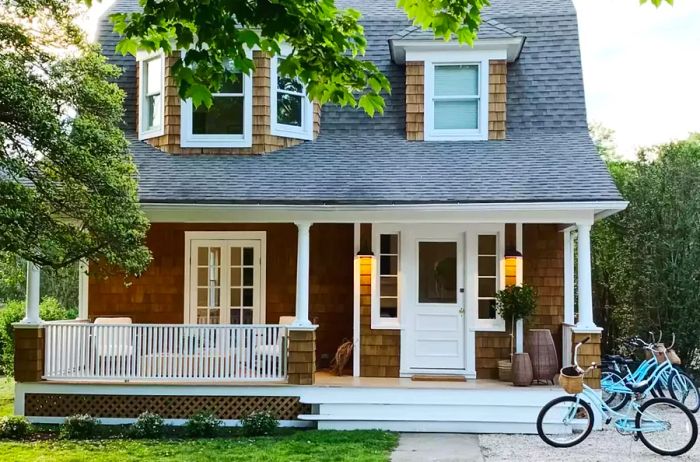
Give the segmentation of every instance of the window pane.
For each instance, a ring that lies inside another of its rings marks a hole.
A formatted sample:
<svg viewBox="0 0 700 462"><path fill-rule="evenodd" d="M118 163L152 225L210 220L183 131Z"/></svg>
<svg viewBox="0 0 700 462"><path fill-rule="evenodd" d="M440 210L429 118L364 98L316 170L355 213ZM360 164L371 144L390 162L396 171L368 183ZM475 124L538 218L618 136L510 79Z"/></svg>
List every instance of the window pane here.
<svg viewBox="0 0 700 462"><path fill-rule="evenodd" d="M251 288L247 288L243 289L243 301L242 306L249 307L253 306L253 289Z"/></svg>
<svg viewBox="0 0 700 462"><path fill-rule="evenodd" d="M496 255L496 235L479 235L478 240L478 255Z"/></svg>
<svg viewBox="0 0 700 462"><path fill-rule="evenodd" d="M253 285L254 275L254 270L251 266L250 268L244 268L243 273L243 285L247 286L251 286Z"/></svg>
<svg viewBox="0 0 700 462"><path fill-rule="evenodd" d="M197 312L197 324L207 324L208 322L208 311L205 307L205 309L198 309Z"/></svg>
<svg viewBox="0 0 700 462"><path fill-rule="evenodd" d="M381 234L380 237L380 253L385 254L398 254L398 234Z"/></svg>
<svg viewBox="0 0 700 462"><path fill-rule="evenodd" d="M208 289L206 288L198 288L197 291L197 306L201 307L205 307L208 306Z"/></svg>
<svg viewBox="0 0 700 462"><path fill-rule="evenodd" d="M243 134L243 103L244 99L242 96L238 97L228 97L214 96L212 106L207 109L203 104L193 110L193 134L202 135L216 135Z"/></svg>
<svg viewBox="0 0 700 462"><path fill-rule="evenodd" d="M239 247L232 247L231 250L231 265L238 266L242 265L241 264L241 248Z"/></svg>
<svg viewBox="0 0 700 462"><path fill-rule="evenodd" d="M208 284L208 272L209 274L208 268L203 268L201 267L197 269L197 285L200 286L207 286Z"/></svg>
<svg viewBox="0 0 700 462"><path fill-rule="evenodd" d="M243 324L252 324L253 322L253 310L251 309L244 309L243 312Z"/></svg>
<svg viewBox="0 0 700 462"><path fill-rule="evenodd" d="M479 278L479 282L478 295L480 297L495 297L496 291L496 278Z"/></svg>
<svg viewBox="0 0 700 462"><path fill-rule="evenodd" d="M488 257L479 257L478 262L478 274L481 276L496 276L496 257L486 256Z"/></svg>
<svg viewBox="0 0 700 462"><path fill-rule="evenodd" d="M238 73L235 81L226 81L222 86L218 93L230 93L243 94L243 77L241 73Z"/></svg>
<svg viewBox="0 0 700 462"><path fill-rule="evenodd" d="M398 314L398 307L397 298L381 298L380 303L380 318L396 318Z"/></svg>
<svg viewBox="0 0 700 462"><path fill-rule="evenodd" d="M278 89L293 92L299 93L303 93L304 91L303 85L300 81L296 79L292 79L286 76L281 76L281 74L278 78Z"/></svg>
<svg viewBox="0 0 700 462"><path fill-rule="evenodd" d="M235 307L241 306L241 289L239 288L231 288L231 293L230 306Z"/></svg>
<svg viewBox="0 0 700 462"><path fill-rule="evenodd" d="M209 317L209 323L212 324L220 324L219 311L218 309L213 309L215 310L210 310Z"/></svg>
<svg viewBox="0 0 700 462"><path fill-rule="evenodd" d="M277 93L277 122L280 124L296 126L300 127L302 124L302 106L303 96L286 94L284 93Z"/></svg>
<svg viewBox="0 0 700 462"><path fill-rule="evenodd" d="M396 296L398 292L397 291L397 284L398 280L397 277L391 276L393 277L380 277L380 296Z"/></svg>
<svg viewBox="0 0 700 462"><path fill-rule="evenodd" d="M241 268L234 267L230 269L231 273L231 285L235 287L236 286L240 286L242 281L241 280Z"/></svg>
<svg viewBox="0 0 700 462"><path fill-rule="evenodd" d="M478 315L479 319L495 319L496 317L495 304L495 300L478 300Z"/></svg>
<svg viewBox="0 0 700 462"><path fill-rule="evenodd" d="M479 104L477 100L466 100L464 101L435 101L434 120L434 129L478 129L478 106Z"/></svg>
<svg viewBox="0 0 700 462"><path fill-rule="evenodd" d="M156 58L158 59L153 59L146 62L146 81L147 79L146 88L146 94L160 94L161 90L162 74L162 67L161 58Z"/></svg>
<svg viewBox="0 0 700 462"><path fill-rule="evenodd" d="M458 65L456 66L436 66L434 75L435 83L435 96L478 96L478 66L472 65Z"/></svg>
<svg viewBox="0 0 700 462"><path fill-rule="evenodd" d="M246 265L253 265L254 257L253 259L254 253L254 249L252 248L244 248L243 251L243 264Z"/></svg>
<svg viewBox="0 0 700 462"><path fill-rule="evenodd" d="M231 324L240 324L241 322L241 316L240 309L232 309L230 315L230 320Z"/></svg>
<svg viewBox="0 0 700 462"><path fill-rule="evenodd" d="M152 95L150 96L146 96L144 102L145 106L143 115L144 119L144 129L149 130L156 128L160 125L161 113L161 100L160 95Z"/></svg>
<svg viewBox="0 0 700 462"><path fill-rule="evenodd" d="M398 272L398 256L393 256L382 255L380 258L380 275L396 275Z"/></svg>
<svg viewBox="0 0 700 462"><path fill-rule="evenodd" d="M456 260L457 244L453 242L419 242L419 266L418 297L420 303L457 303L457 283Z"/></svg>

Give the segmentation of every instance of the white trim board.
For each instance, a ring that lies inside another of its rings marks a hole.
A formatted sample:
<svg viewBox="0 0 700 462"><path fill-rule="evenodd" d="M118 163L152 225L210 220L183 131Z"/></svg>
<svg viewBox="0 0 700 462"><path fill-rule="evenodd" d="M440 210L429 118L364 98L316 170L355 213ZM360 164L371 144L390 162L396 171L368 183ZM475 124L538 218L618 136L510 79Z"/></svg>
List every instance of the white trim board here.
<svg viewBox="0 0 700 462"><path fill-rule="evenodd" d="M592 224L601 214L618 212L625 209L629 203L624 201L602 202L500 203L447 204L355 205L278 205L254 204L190 204L144 203L142 207L151 222L210 223L284 223L305 221L317 223L512 223L585 223Z"/></svg>

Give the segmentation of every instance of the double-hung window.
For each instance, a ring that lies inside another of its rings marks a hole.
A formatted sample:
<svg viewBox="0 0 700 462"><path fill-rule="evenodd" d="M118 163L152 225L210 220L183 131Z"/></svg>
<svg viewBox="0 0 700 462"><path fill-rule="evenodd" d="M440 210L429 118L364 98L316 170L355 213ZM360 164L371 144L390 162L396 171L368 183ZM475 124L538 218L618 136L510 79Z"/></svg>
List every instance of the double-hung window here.
<svg viewBox="0 0 700 462"><path fill-rule="evenodd" d="M484 72L484 68L488 69L488 65L481 62L475 63L426 63L426 140L451 140L486 139L488 134L488 104L487 100L488 86L488 74Z"/></svg>
<svg viewBox="0 0 700 462"><path fill-rule="evenodd" d="M144 139L162 135L163 133L164 118L163 109L164 77L163 72L164 60L162 55L157 55L146 58L140 61L140 74L139 129L140 138Z"/></svg>
<svg viewBox="0 0 700 462"><path fill-rule="evenodd" d="M284 62L284 57L273 57L271 61L271 93L270 107L271 117L271 134L279 136L309 140L313 139L313 104L307 96L305 87L299 79L286 76L279 72L280 64Z"/></svg>
<svg viewBox="0 0 700 462"><path fill-rule="evenodd" d="M190 99L182 102L183 109L181 123L181 146L186 147L250 147L252 143L252 87L251 78L241 72L234 72L234 79L226 82L217 92L212 94L212 105L207 107L203 104L195 108Z"/></svg>

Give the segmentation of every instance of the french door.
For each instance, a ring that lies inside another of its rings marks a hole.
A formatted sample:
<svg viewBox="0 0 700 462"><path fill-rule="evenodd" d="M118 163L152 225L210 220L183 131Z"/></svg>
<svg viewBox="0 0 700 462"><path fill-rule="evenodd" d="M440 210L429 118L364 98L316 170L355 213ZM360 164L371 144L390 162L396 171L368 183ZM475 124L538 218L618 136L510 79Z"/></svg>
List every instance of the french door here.
<svg viewBox="0 0 700 462"><path fill-rule="evenodd" d="M189 299L188 322L199 324L255 324L264 323L263 267L262 257L264 241L259 239L190 239L189 244L190 265L189 278Z"/></svg>

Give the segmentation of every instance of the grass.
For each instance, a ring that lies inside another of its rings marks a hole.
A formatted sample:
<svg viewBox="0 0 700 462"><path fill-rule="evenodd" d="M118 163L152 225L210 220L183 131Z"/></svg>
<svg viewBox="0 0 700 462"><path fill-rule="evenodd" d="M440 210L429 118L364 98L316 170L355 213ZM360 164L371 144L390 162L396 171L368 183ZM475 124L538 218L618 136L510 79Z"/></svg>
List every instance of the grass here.
<svg viewBox="0 0 700 462"><path fill-rule="evenodd" d="M0 417L9 415L13 415L14 411L14 407L13 403L14 397L14 382L10 379L0 376Z"/></svg>
<svg viewBox="0 0 700 462"><path fill-rule="evenodd" d="M388 461L391 450L396 446L398 436L387 432L377 431L352 431L346 432L324 431L297 431L290 435L254 438L224 438L189 440L133 440L119 439L76 442L56 440L25 442L0 441L0 452L4 460L23 461L89 461L98 460L102 462L121 461L206 461L210 460L225 461L368 461Z"/></svg>
<svg viewBox="0 0 700 462"><path fill-rule="evenodd" d="M90 462L97 460L101 462L134 461L144 462L153 461L182 461L193 462L214 460L219 461L264 462L287 461L344 461L363 462L388 461L391 452L398 442L398 435L380 431L296 431L289 429L281 430L279 436L253 438L234 436L209 439L188 439L134 440L115 437L85 441L65 441L56 439L55 426L53 431L37 434L34 441L18 441L0 440L0 459L21 462L79 462L83 461ZM0 376L0 417L13 414L14 382Z"/></svg>

